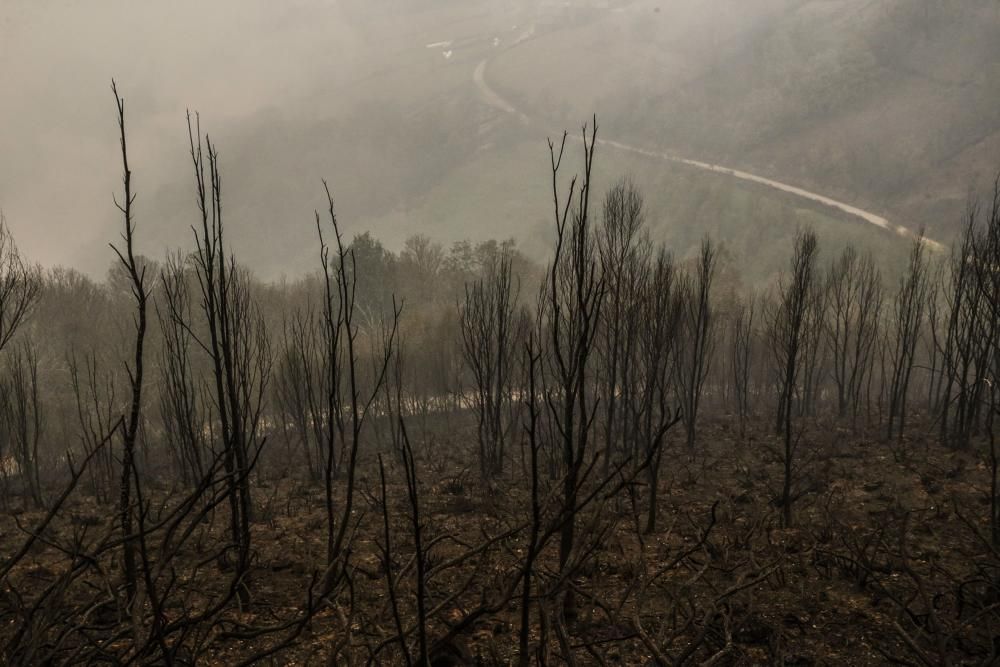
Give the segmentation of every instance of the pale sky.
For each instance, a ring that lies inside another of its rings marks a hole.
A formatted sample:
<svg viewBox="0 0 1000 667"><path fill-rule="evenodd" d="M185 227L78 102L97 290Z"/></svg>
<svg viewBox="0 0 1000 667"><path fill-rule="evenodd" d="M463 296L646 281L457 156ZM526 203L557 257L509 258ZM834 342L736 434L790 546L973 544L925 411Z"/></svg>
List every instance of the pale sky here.
<svg viewBox="0 0 1000 667"><path fill-rule="evenodd" d="M25 255L44 264L83 264L85 269L101 271L100 249L117 221L111 194L121 188L111 81L113 76L126 99L131 159L138 196L137 212L143 224L143 203L168 181L187 180L185 109L200 109L206 124L221 143L237 122L266 108L291 104L311 90L319 78L332 87L349 75L348 67L359 50L357 30L347 28L344 13L335 3L312 0L269 2L262 0L139 2L121 0L71 1L4 0L0 5L0 91L0 205Z"/></svg>

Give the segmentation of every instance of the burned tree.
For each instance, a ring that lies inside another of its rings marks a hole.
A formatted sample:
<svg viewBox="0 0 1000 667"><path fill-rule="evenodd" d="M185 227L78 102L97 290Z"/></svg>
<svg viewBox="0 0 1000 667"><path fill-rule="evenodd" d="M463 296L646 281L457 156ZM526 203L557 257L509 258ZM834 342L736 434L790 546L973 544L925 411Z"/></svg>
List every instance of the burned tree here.
<svg viewBox="0 0 1000 667"><path fill-rule="evenodd" d="M131 171L129 165L126 139L124 101L112 81L112 90L115 96L123 170L123 197L121 202L115 202L123 217L124 230L121 234L124 248L111 245L128 277L131 291L136 304L135 335L132 365L125 365L130 387L130 406L122 433L123 443L120 485L119 509L123 540L127 601L128 606L132 605L137 589L137 568L133 528L132 485L135 472L135 450L141 426L141 418L144 365L144 348L147 324L147 304L148 296L145 267L140 268L134 250L134 239L135 225L132 206L135 199L131 186Z"/></svg>
<svg viewBox="0 0 1000 667"><path fill-rule="evenodd" d="M283 345L276 364L274 384L275 407L285 439L290 462L298 457L291 448L292 441L297 441L310 479L317 482L320 478L323 434L325 417L320 405L322 391L321 380L323 375L319 340L320 336L314 311L310 307L303 311L296 310L283 324Z"/></svg>
<svg viewBox="0 0 1000 667"><path fill-rule="evenodd" d="M271 357L270 343L264 321L252 297L249 274L240 269L225 244L220 171L217 151L207 134L202 142L200 123L192 124L190 114L188 120L190 155L194 169L199 225L193 227L196 249L192 259L200 293L200 308L204 319L198 335L184 312L172 310L170 315L190 332L209 358L211 377L210 384L224 457L230 516L230 532L235 553L235 569L242 578L248 573L250 561L250 517L253 507L249 475L252 461L263 445L264 437L260 430L263 400L270 373ZM246 583L242 580L238 586L242 601L248 600Z"/></svg>
<svg viewBox="0 0 1000 667"><path fill-rule="evenodd" d="M391 320L386 329L380 348L371 340L373 376L368 387L362 387L361 367L360 330L357 320L358 269L354 251L344 244L329 188L324 185L335 245L334 256L324 239L319 213L314 213L319 241L324 296L322 317L323 321L324 386L326 393L326 431L324 443L324 464L327 564L324 589L328 591L343 578L348 564L343 557L349 534L354 501L359 449L363 432L370 412L387 378L399 325L402 308L393 298ZM338 438L347 457L346 487L342 511L338 517L334 501L335 448Z"/></svg>
<svg viewBox="0 0 1000 667"><path fill-rule="evenodd" d="M458 305L465 363L472 374L474 385L473 404L477 417L480 474L485 479L499 474L503 469L507 439L514 422L512 413L515 352L518 341L518 304L519 285L513 275L510 253L502 252L488 263L481 278L470 285L466 284L464 301Z"/></svg>
<svg viewBox="0 0 1000 667"><path fill-rule="evenodd" d="M755 322L757 315L757 297L752 294L736 303L730 328L730 362L732 387L741 437L745 437L747 424L751 413L751 380L756 333Z"/></svg>
<svg viewBox="0 0 1000 667"><path fill-rule="evenodd" d="M985 379L989 375L981 371L985 362L979 357L990 348L978 339L984 334L982 322L991 315L991 308L986 300L989 296L978 276L976 267L982 253L978 206L970 201L966 211L966 223L961 242L953 251L948 267L949 284L944 296L948 311L941 352L942 360L938 402L941 441L953 447L963 449L969 446L979 413L978 404L985 391Z"/></svg>
<svg viewBox="0 0 1000 667"><path fill-rule="evenodd" d="M39 446L45 420L45 410L40 396L38 351L31 342L25 341L15 346L8 362L0 388L0 442L9 443L10 452L0 451L5 460L10 456L16 466L15 472L19 474L34 505L39 508L44 506L40 474ZM2 463L4 477L10 472L7 463Z"/></svg>
<svg viewBox="0 0 1000 667"><path fill-rule="evenodd" d="M649 490L645 531L652 534L656 529L658 512L660 472L666 434L682 417L680 410L671 406L675 399L671 378L679 343L676 339L683 305L677 289L676 271L670 256L661 248L652 261L648 260L640 265L644 269L639 298L641 307L636 310L636 325L632 330L637 338L635 356L626 361L634 365L635 389L630 403L625 406L631 414L634 437L642 443L638 453L646 468Z"/></svg>
<svg viewBox="0 0 1000 667"><path fill-rule="evenodd" d="M718 251L711 239L704 237L693 276L689 275L682 281L682 309L678 342L676 373L678 390L682 408L682 420L685 428L687 447L693 451L696 438L697 421L704 385L709 372L715 345L715 314L712 302L712 287L717 273L718 261Z"/></svg>
<svg viewBox="0 0 1000 667"><path fill-rule="evenodd" d="M635 314L641 273L649 268L644 264L640 266L642 238L640 234L644 221L644 205L642 195L630 178L623 178L614 185L605 196L603 207L603 225L598 236L598 247L602 274L607 284L607 298L601 312L598 348L601 363L599 368L600 396L603 406L604 469L607 474L625 428L625 419L621 405L630 384L629 375L633 369L627 359L634 341L626 330L629 318Z"/></svg>
<svg viewBox="0 0 1000 667"><path fill-rule="evenodd" d="M28 263L22 256L7 226L5 217L0 212L0 351L7 347L13 337L30 313L40 294L42 283L41 272L39 268Z"/></svg>
<svg viewBox="0 0 1000 667"><path fill-rule="evenodd" d="M540 297L540 337L547 340L545 372L547 376L546 400L550 419L558 442L563 488L561 513L564 519L560 532L559 563L561 571L568 566L576 538L575 525L582 470L589 452L597 406L594 400L593 384L595 344L607 284L601 275L590 215L591 178L597 129L596 120L589 134L585 126L583 134L584 159L582 179L572 178L565 200L560 197L559 178L567 137L565 133L557 151L555 143L549 140L552 190L556 232L555 254ZM566 597L566 606L572 606L571 596Z"/></svg>
<svg viewBox="0 0 1000 667"><path fill-rule="evenodd" d="M965 297L983 304L982 308L972 322L966 325L974 330L970 338L975 341L976 375L982 377L982 394L974 408L984 407L989 411L985 418L987 447L985 456L989 477L989 517L990 539L994 548L1000 547L1000 445L997 441L997 421L1000 416L1000 176L995 182L988 216L981 230L977 229L975 211L971 215L970 227L974 236L971 255L969 259L973 276L973 293Z"/></svg>
<svg viewBox="0 0 1000 667"><path fill-rule="evenodd" d="M901 279L893 305L892 313L890 382L888 388L887 437L891 439L894 435L902 438L906 423L907 401L917 346L922 329L929 288L925 240L922 235L913 241L906 273Z"/></svg>
<svg viewBox="0 0 1000 667"><path fill-rule="evenodd" d="M187 263L180 257L170 258L161 276L163 297L167 305L163 310L156 307L162 339L159 360L160 375L159 412L166 440L182 482L190 487L205 475L208 455L205 440L205 413L204 398L195 374L191 357L192 335L184 323L193 321ZM180 317L172 317L170 313L178 313Z"/></svg>
<svg viewBox="0 0 1000 667"><path fill-rule="evenodd" d="M783 438L783 481L780 501L783 524L788 528L792 523L794 457L797 442L794 438L792 416L801 372L800 363L805 342L807 317L815 295L817 242L815 235L810 229L797 234L789 273L780 284L776 303L769 314L769 341L778 377L777 431Z"/></svg>
<svg viewBox="0 0 1000 667"><path fill-rule="evenodd" d="M6 349L19 329L23 325L40 295L42 287L42 271L24 260L0 210L0 354ZM3 457L22 449L24 445L17 436L20 429L11 420L18 421L17 416L27 416L32 408L30 404L14 394L15 387L26 388L20 380L33 378L37 380L37 367L35 374L23 372L22 355L18 354L11 367L15 372L8 379L10 386L4 388L5 397L0 397L0 404L7 416L7 428L0 431L0 453ZM37 478L37 468L34 473L21 469L22 474L27 473L30 492L35 503L40 505L42 501ZM0 459L4 477L10 472L4 460ZM37 460L30 458L29 463L33 468L37 466ZM23 398L27 400L32 392L27 388ZM27 419L24 425L29 426L35 419ZM37 366L36 354L31 356Z"/></svg>
<svg viewBox="0 0 1000 667"><path fill-rule="evenodd" d="M855 421L858 415L860 400L871 368L878 331L879 314L882 302L881 275L870 254L859 255L853 246L848 246L830 266L827 276L828 293L825 332L826 345L831 354L832 374L837 392L837 412L840 417L850 416Z"/></svg>
<svg viewBox="0 0 1000 667"><path fill-rule="evenodd" d="M799 416L815 417L817 411L817 405L825 375L826 351L824 336L827 287L821 277L817 275L804 322L803 346L801 352L800 393L797 407Z"/></svg>
<svg viewBox="0 0 1000 667"><path fill-rule="evenodd" d="M118 418L117 388L114 374L103 369L95 352L84 356L82 372L80 360L75 353L71 353L67 362L80 430L79 436L85 455L93 459L87 470L91 493L102 503L110 503L115 474L113 457L109 447L103 446L109 436L114 434L123 421Z"/></svg>

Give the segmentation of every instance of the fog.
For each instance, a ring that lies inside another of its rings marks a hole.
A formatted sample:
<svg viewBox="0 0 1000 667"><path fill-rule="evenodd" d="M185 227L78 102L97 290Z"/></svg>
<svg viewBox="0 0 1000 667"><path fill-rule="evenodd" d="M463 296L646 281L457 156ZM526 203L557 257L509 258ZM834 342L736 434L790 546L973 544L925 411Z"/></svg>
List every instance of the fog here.
<svg viewBox="0 0 1000 667"><path fill-rule="evenodd" d="M114 76L127 99L143 252L157 257L168 247L187 246L192 215L185 111L197 111L221 151L227 213L236 252L265 278L295 273L312 254L311 212L322 204L320 179L329 180L348 233L370 230L391 247L420 232L443 242L513 236L528 249L546 244L545 138L598 114L605 137L747 171L829 196L911 229L922 225L944 239L953 235L956 203L990 175L1000 116L995 103L998 12L994 3L945 1L639 0L548 2L543 0L378 2L347 1L130 3L5 1L0 11L0 206L26 255L47 265L67 264L101 276L110 261L106 244L116 233L112 194L119 180L109 83ZM713 222L678 220L676 212L716 203L726 218L747 214L726 200L733 184L721 179L698 189L697 202L664 194L654 209L663 236L688 249ZM603 163L609 178L629 170L648 188L665 194L682 178L702 178L655 162L642 163L611 149ZM489 83L522 115L504 114L472 82L478 64L487 62ZM526 174L539 176L538 189L525 188ZM505 184L484 190L483 180Z"/></svg>
<svg viewBox="0 0 1000 667"><path fill-rule="evenodd" d="M1000 656L1000 173L1000 1L975 0L0 0L0 664L547 666L552 665L989 665Z"/></svg>

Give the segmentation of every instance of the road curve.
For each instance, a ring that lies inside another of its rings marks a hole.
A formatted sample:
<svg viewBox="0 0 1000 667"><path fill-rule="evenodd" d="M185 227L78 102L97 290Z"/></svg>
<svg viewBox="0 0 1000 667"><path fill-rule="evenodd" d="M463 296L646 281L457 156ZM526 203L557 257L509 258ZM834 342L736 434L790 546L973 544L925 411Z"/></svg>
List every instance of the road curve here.
<svg viewBox="0 0 1000 667"><path fill-rule="evenodd" d="M488 64L488 60L483 60L477 66L474 71L473 78L477 87L487 104L504 112L518 117L522 122L527 123L529 119L525 114L519 111L491 88L485 80L485 71Z"/></svg>
<svg viewBox="0 0 1000 667"><path fill-rule="evenodd" d="M596 143L623 151L686 166L729 176L740 180L754 183L832 208L863 221L907 238L918 238L918 233L905 226L891 223L886 218L847 203L789 184L745 171L683 157L672 153L649 150L614 140L598 138ZM482 97L487 104L508 114L516 116L523 123L528 123L531 119L493 89L486 80L486 71L490 60L484 59L475 68L473 79ZM944 246L938 242L923 236L923 242L932 250L943 250Z"/></svg>

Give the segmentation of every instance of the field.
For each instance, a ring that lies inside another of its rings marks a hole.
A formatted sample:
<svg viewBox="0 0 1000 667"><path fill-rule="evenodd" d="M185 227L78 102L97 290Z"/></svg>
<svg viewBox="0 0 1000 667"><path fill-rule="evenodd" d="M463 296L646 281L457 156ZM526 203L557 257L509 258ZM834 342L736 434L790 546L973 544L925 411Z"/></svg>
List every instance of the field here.
<svg viewBox="0 0 1000 667"><path fill-rule="evenodd" d="M563 582L578 598L574 617L563 618L556 599L539 597L528 635L539 664L550 664L569 650L576 664L657 664L655 655L695 665L714 657L716 664L879 665L895 658L917 664L922 654L936 663L940 646L985 665L995 625L997 562L979 533L988 484L983 462L975 453L943 450L921 424L903 442L887 444L879 435L822 419L802 432L804 459L796 526L783 530L773 500L780 482L779 441L762 418L741 438L731 418L706 422L698 451L688 452L678 436L668 444L659 494L659 526L645 532L645 483L625 470L621 492L593 504L580 518L580 559L568 578L560 574L552 544L536 563L536 590ZM274 658L279 664L401 664L384 573L391 567L403 627L416 627L413 531L401 463L392 451L384 451L388 500L382 505L377 460L365 455L358 482L361 498L351 522L358 527L351 551L350 588L322 606L302 628L294 625L311 603L306 594L325 558L323 489L293 469L271 468L282 456L273 451L265 474L254 477L254 552L247 604L221 613L191 637L205 643L198 664L232 664L276 645L294 632L296 640ZM474 457L472 429L460 418L421 437L415 452L426 576L427 635L438 664L514 664L520 625L519 598L507 590L518 578L526 551L530 477L517 460L493 483L481 485L467 463ZM10 572L4 613L42 601L31 622L38 641L55 639L47 625L76 608L75 628L61 628L66 656L76 644L103 638L121 623L108 592L122 565L105 554L65 590L60 589L74 545L93 545L114 528L103 507L83 487L68 500L52 525ZM231 571L219 543L225 542L225 523L211 512L176 554L170 566L176 581L162 612L164 624L177 623L227 596ZM2 525L4 553L14 553L44 513L21 510L6 513ZM146 482L152 523L174 506L183 489L169 489L153 477ZM383 516L389 516L391 560L384 556ZM6 624L5 642L19 625Z"/></svg>

